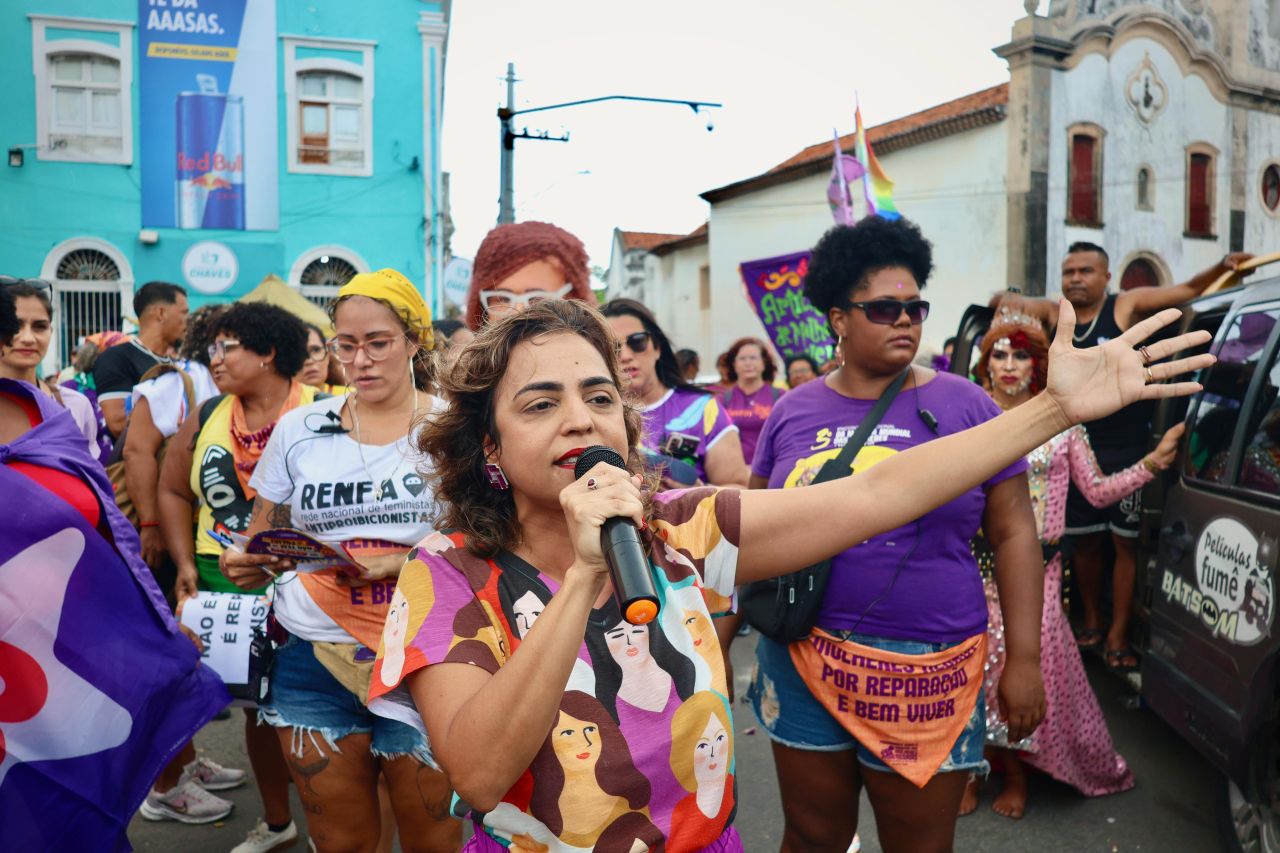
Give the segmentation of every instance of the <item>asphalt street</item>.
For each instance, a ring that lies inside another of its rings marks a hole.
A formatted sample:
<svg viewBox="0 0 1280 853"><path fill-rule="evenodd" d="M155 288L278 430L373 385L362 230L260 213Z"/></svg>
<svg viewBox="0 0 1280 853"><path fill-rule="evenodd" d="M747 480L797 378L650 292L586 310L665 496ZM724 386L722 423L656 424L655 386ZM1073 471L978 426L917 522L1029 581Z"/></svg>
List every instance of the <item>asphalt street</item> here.
<svg viewBox="0 0 1280 853"><path fill-rule="evenodd" d="M992 777L977 813L960 820L956 842L957 851L1035 851L1039 853L1149 851L1201 853L1219 849L1212 814L1212 771L1208 764L1151 712L1134 704L1132 691L1091 659L1087 666L1118 748L1134 769L1138 785L1130 792L1091 800L1043 776L1033 775L1029 808L1025 817L1016 822L996 815L989 808L999 777ZM753 660L755 637L739 638L733 647L738 702L735 723L740 804L736 823L748 851L776 851L782 835L782 818L769 742L741 697L745 694ZM215 825L191 826L134 819L129 834L135 849L149 853L224 853L241 841L257 819L260 807L252 785L222 794L237 804L230 818ZM249 767L243 744L242 711L235 710L230 720L211 723L197 738L197 745L211 757L230 766ZM871 808L864 798L859 806L862 849L871 853L879 850ZM294 816L303 825L303 812L294 794ZM302 840L293 849L306 850Z"/></svg>

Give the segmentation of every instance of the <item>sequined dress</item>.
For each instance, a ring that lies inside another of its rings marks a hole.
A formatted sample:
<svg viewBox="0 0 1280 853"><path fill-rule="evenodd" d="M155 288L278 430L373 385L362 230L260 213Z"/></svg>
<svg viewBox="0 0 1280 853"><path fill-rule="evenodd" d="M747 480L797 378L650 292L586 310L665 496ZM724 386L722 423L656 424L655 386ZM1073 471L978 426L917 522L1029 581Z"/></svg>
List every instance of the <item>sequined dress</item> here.
<svg viewBox="0 0 1280 853"><path fill-rule="evenodd" d="M1005 660L1004 629L995 581L990 571L983 571L989 611L988 652L985 680L988 744L1018 750L1025 762L1092 797L1127 790L1135 783L1125 761L1115 750L1098 703L1085 674L1081 657L1062 605L1062 555L1056 553L1045 565L1041 645L1041 667L1047 702L1046 716L1034 735L1010 746L1007 725L1000 720L997 706L998 686ZM1056 544L1064 532L1068 487L1071 480L1094 507L1110 506L1150 481L1153 475L1140 463L1108 476L1101 472L1084 428L1078 425L1045 443L1027 456L1032 505L1042 544Z"/></svg>

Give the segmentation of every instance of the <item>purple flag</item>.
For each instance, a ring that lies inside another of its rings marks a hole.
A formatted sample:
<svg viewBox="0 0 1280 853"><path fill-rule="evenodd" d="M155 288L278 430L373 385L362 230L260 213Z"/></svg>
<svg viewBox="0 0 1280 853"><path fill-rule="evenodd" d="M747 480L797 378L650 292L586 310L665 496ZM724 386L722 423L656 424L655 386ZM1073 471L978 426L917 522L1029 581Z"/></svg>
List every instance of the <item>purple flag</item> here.
<svg viewBox="0 0 1280 853"><path fill-rule="evenodd" d="M834 345L826 320L808 301L803 292L803 281L808 269L810 252L804 252L742 263L739 268L748 298L764 326L771 341L784 360L795 355L810 355L820 367L832 357Z"/></svg>
<svg viewBox="0 0 1280 853"><path fill-rule="evenodd" d="M21 384L0 380L0 391L37 400L45 421L11 444L0 446L0 490L6 506L0 517L0 848L7 850L128 850L125 828L159 772L194 733L230 700L215 673L199 665L196 647L179 632L149 572L139 559L137 536L115 508L104 473L90 457L70 415ZM71 505L11 466L17 461L73 475L95 492L114 545Z"/></svg>

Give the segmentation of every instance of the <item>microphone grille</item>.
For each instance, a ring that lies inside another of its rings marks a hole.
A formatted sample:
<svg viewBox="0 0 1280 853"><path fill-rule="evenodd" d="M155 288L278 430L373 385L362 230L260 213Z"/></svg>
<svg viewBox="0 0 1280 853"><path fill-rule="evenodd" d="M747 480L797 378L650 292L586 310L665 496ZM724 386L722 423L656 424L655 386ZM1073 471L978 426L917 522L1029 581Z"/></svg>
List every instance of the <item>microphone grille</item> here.
<svg viewBox="0 0 1280 853"><path fill-rule="evenodd" d="M575 467L575 478L580 478L588 471L599 463L604 462L619 468L626 468L625 460L615 451L609 447L596 445L588 448L580 455Z"/></svg>

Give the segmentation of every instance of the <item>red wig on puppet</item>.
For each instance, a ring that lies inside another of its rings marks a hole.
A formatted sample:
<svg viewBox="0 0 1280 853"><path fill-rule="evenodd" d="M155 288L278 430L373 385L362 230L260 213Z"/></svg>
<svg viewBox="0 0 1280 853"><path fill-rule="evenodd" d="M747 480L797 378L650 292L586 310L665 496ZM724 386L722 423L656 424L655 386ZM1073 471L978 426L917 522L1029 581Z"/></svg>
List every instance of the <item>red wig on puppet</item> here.
<svg viewBox="0 0 1280 853"><path fill-rule="evenodd" d="M990 353L997 342L1006 341L1013 350L1024 350L1030 354L1033 362L1030 390L1033 396L1046 388L1049 342L1042 326L1038 321L1028 315L1001 311L995 318L982 340L979 358L974 369L974 375L981 386L988 391L992 391L992 382L990 374Z"/></svg>
<svg viewBox="0 0 1280 853"><path fill-rule="evenodd" d="M519 270L538 261L547 260L558 266L564 275L564 282L573 286L568 297L595 304L596 300L589 284L588 256L582 241L563 229L548 223L532 221L500 225L489 232L480 245L473 264L473 273L466 304L466 324L475 332L486 323L486 313L480 297L481 291L494 289Z"/></svg>

